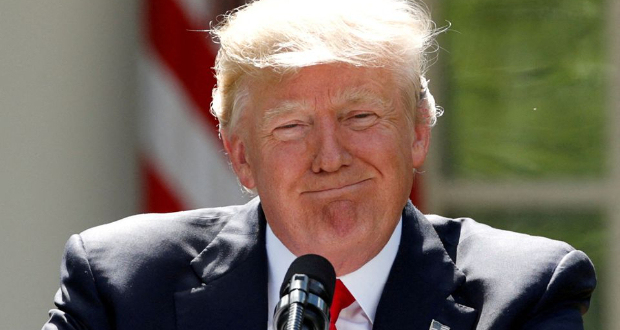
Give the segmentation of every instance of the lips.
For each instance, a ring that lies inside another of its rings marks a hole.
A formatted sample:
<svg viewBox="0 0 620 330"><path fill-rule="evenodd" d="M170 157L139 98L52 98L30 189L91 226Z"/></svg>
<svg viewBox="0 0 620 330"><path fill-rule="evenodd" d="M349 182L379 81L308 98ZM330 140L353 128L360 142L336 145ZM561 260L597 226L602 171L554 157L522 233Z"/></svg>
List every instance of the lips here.
<svg viewBox="0 0 620 330"><path fill-rule="evenodd" d="M317 185L310 188L304 191L303 193L335 193L351 191L361 187L372 179L361 179L363 180L348 181L345 183L325 183L321 184L320 180L317 180Z"/></svg>

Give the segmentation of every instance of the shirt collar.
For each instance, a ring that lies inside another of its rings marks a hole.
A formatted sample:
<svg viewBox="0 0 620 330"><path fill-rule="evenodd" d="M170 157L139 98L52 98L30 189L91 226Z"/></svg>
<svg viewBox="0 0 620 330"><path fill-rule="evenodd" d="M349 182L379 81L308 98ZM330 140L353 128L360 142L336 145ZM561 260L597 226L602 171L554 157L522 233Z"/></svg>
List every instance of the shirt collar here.
<svg viewBox="0 0 620 330"><path fill-rule="evenodd" d="M276 306L279 301L280 297L279 291L289 266L297 257L291 252L284 245L275 235L267 223L266 246L269 267L268 282L268 325L270 330L273 322L273 315Z"/></svg>
<svg viewBox="0 0 620 330"><path fill-rule="evenodd" d="M371 322L374 322L375 314L382 292L398 250L400 242L402 230L402 216L399 222L387 243L377 255L356 271L343 276L339 277L354 297L364 312L369 318ZM268 287L269 297L269 324L271 324L275 307L279 300L279 291L289 266L295 260L296 256L288 250L280 240L275 235L267 223L266 245L269 267Z"/></svg>
<svg viewBox="0 0 620 330"><path fill-rule="evenodd" d="M389 240L381 251L373 258L356 271L340 277L339 278L355 298L365 313L373 323L380 298L399 247L402 229L402 217Z"/></svg>

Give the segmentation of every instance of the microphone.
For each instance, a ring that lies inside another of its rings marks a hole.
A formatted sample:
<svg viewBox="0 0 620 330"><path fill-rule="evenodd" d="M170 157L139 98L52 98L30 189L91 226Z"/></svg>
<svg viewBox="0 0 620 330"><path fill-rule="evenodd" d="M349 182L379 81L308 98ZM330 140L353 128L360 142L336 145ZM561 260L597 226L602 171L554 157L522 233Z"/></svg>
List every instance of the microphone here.
<svg viewBox="0 0 620 330"><path fill-rule="evenodd" d="M275 309L273 321L273 330L329 330L329 311L334 292L336 277L334 268L328 260L321 256L308 253L295 259L288 269L280 290L280 300Z"/></svg>

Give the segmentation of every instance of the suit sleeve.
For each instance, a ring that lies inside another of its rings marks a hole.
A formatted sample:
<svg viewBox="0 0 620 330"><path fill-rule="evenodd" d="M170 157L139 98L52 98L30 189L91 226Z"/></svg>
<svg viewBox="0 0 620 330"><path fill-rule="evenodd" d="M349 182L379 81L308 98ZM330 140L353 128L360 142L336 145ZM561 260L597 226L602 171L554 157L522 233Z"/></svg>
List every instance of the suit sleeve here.
<svg viewBox="0 0 620 330"><path fill-rule="evenodd" d="M583 323L582 316L588 309L591 295L596 285L596 278L594 268L588 257L582 251L574 250L564 256L555 269L545 292L535 307L532 316L524 325L523 330L561 330L583 329Z"/></svg>
<svg viewBox="0 0 620 330"><path fill-rule="evenodd" d="M43 330L107 330L111 329L105 310L105 307L100 297L83 242L79 235L73 235L67 242L61 266L61 283L60 288L56 294L54 301L57 308L50 310L50 320L43 326Z"/></svg>

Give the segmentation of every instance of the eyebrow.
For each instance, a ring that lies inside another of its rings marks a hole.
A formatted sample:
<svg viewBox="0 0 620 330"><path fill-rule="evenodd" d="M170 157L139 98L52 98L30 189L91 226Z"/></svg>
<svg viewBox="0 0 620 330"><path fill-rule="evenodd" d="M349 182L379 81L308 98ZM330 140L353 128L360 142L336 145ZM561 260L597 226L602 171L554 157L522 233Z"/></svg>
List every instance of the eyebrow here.
<svg viewBox="0 0 620 330"><path fill-rule="evenodd" d="M341 108L345 105L351 104L355 105L360 104L367 104L378 107L384 110L389 108L393 105L393 100L382 97L370 89L363 87L350 87L336 93L334 97L335 108ZM307 108L308 108L308 103L304 100L285 100L266 110L263 117L266 123L270 121L284 115Z"/></svg>
<svg viewBox="0 0 620 330"><path fill-rule="evenodd" d="M268 122L280 116L297 111L306 107L307 107L307 103L302 100L286 100L279 103L275 106L271 108L266 110L264 115L264 119Z"/></svg>
<svg viewBox="0 0 620 330"><path fill-rule="evenodd" d="M376 106L382 109L387 109L393 106L393 100L383 97L379 95L375 92L370 89L363 87L351 87L337 93L335 98L339 103L344 104L367 104L371 105Z"/></svg>

